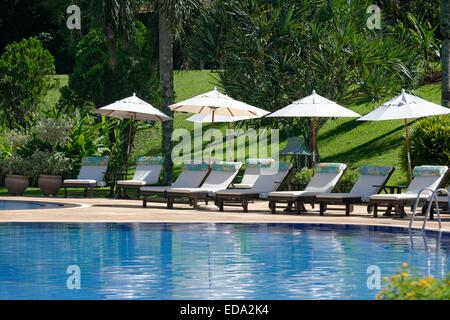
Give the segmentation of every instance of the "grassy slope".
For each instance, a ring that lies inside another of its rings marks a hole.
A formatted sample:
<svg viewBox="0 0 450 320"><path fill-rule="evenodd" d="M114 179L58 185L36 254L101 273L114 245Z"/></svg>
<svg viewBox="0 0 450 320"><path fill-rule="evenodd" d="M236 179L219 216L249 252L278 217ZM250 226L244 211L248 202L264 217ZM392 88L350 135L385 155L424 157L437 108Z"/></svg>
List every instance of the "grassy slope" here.
<svg viewBox="0 0 450 320"><path fill-rule="evenodd" d="M403 121L358 122L353 119L334 119L328 121L320 130L318 136L318 146L322 161L337 161L347 163L353 168L363 164L386 165L393 165L397 169L389 183L406 183L406 175L399 167L399 160L400 148L403 141ZM217 77L214 73L207 71L177 71L174 78L176 101L180 101L209 90L218 85ZM161 127L158 123L151 129L138 133L133 152L134 156L146 154L160 154L161 146ZM439 103L440 97L440 86L436 84L422 86L414 93L428 100ZM175 128L185 128L189 130L193 130L193 123L184 120L189 115L181 114L175 114ZM50 91L44 103L43 108L47 108L57 102L59 98L59 91L55 89ZM364 104L349 107L362 115L374 109L378 104ZM67 75L57 76L60 86L67 85ZM218 129L222 127L217 124ZM34 193L35 189L29 192ZM2 189L0 193L5 193ZM284 145L285 141L280 142Z"/></svg>

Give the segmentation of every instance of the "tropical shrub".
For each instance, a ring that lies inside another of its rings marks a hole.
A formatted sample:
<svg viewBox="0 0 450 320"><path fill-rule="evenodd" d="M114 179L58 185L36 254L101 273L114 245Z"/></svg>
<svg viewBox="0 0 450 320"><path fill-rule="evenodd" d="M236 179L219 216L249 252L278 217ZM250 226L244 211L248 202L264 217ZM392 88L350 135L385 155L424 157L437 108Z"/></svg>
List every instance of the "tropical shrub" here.
<svg viewBox="0 0 450 320"><path fill-rule="evenodd" d="M72 126L70 121L68 120L61 119L43 118L34 125L31 131L39 140L46 142L55 148L58 146L62 146L66 143L69 138Z"/></svg>
<svg viewBox="0 0 450 320"><path fill-rule="evenodd" d="M9 128L15 128L26 126L43 98L54 83L51 77L55 72L54 59L50 52L43 48L42 43L35 38L29 38L6 46L5 51L0 58L0 95L2 98L0 101L0 108L2 124Z"/></svg>
<svg viewBox="0 0 450 320"><path fill-rule="evenodd" d="M359 177L359 172L358 168L347 168L344 172L343 176L342 177L337 184L334 189L337 192L342 192L346 193L350 191L356 182Z"/></svg>
<svg viewBox="0 0 450 320"><path fill-rule="evenodd" d="M410 271L410 269L406 263L404 263L401 272L385 279L387 283L387 287L380 291L377 295L377 299L384 300L450 300L450 273L442 279L437 279L431 276L425 277L421 277Z"/></svg>
<svg viewBox="0 0 450 320"><path fill-rule="evenodd" d="M308 184L311 179L313 175L313 171L312 169L304 168L296 172L293 176L291 180L293 183L304 184Z"/></svg>
<svg viewBox="0 0 450 320"><path fill-rule="evenodd" d="M65 156L63 152L53 152L36 150L31 156L31 163L33 164L32 171L32 176L37 178L40 174L53 175L61 175L66 172L69 172L71 167L71 163L70 159Z"/></svg>
<svg viewBox="0 0 450 320"><path fill-rule="evenodd" d="M413 166L424 165L445 165L450 166L450 116L441 116L439 117L432 117L419 120L411 127L410 134L410 153ZM406 141L403 144L401 155L401 161L402 169L407 173L408 167L406 148Z"/></svg>
<svg viewBox="0 0 450 320"><path fill-rule="evenodd" d="M5 140L3 148L6 152L7 156L3 164L7 172L24 172L29 176L36 178L41 174L61 175L65 172L70 171L72 164L65 154L65 145L69 141L72 128L71 122L64 119L51 119L45 118L38 121L32 129L25 129L19 130L15 129L11 130L5 134Z"/></svg>
<svg viewBox="0 0 450 320"><path fill-rule="evenodd" d="M33 172L33 166L32 162L28 159L16 154L13 154L4 159L0 162L1 164L2 170L4 174L11 174L28 176L32 176Z"/></svg>

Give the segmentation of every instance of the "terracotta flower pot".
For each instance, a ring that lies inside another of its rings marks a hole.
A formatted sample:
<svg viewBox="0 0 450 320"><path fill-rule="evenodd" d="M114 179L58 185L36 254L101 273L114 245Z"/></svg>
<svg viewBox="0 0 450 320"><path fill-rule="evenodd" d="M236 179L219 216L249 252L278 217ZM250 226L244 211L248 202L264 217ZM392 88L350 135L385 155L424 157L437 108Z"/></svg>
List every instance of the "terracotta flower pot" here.
<svg viewBox="0 0 450 320"><path fill-rule="evenodd" d="M28 176L16 175L8 175L10 174L6 175L5 184L6 188L7 188L9 193L15 195L22 195L26 189L29 185L29 178Z"/></svg>
<svg viewBox="0 0 450 320"><path fill-rule="evenodd" d="M39 177L38 181L38 185L40 188L43 194L47 196L52 195L56 195L59 189L62 185L62 178L61 176L49 175L42 175L42 173Z"/></svg>

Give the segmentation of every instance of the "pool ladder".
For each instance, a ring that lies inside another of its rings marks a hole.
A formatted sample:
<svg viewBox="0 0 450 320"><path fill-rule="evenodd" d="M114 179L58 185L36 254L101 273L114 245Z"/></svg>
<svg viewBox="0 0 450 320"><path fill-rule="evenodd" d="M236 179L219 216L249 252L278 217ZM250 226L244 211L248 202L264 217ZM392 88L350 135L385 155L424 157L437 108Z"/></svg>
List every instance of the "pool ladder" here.
<svg viewBox="0 0 450 320"><path fill-rule="evenodd" d="M419 192L413 207L413 212L410 219L409 228L411 230L415 217L421 194L425 191L432 192L431 196L428 203L427 209L425 213L425 218L422 227L422 232L424 232L427 221L429 216L431 212L433 201L435 202L435 208L438 219L439 227L439 231L441 231L441 219L439 206L438 195L440 193L446 194L448 199L449 206L450 208L450 194L448 190L441 188L434 191L429 188L424 188Z"/></svg>

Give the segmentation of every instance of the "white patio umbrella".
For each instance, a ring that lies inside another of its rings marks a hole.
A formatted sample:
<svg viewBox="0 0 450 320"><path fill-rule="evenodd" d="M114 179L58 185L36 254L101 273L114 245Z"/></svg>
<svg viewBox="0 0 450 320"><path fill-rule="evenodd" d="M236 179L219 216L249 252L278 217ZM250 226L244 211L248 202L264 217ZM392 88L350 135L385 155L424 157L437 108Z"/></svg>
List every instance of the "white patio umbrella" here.
<svg viewBox="0 0 450 320"><path fill-rule="evenodd" d="M260 117L269 113L269 112L234 99L226 95L221 93L215 88L213 90L208 92L180 102L173 104L169 107L172 111L192 113L202 115L209 115L211 118L211 123L217 122L215 117L222 116L231 117L236 119L235 117L249 116L252 117Z"/></svg>
<svg viewBox="0 0 450 320"><path fill-rule="evenodd" d="M228 116L222 116L218 115L214 117L214 122L219 123L217 122L227 123L231 122L247 120L257 118L259 117L251 116L238 116L234 117ZM200 123L211 123L212 121L212 114L195 114L186 119L186 120L191 122Z"/></svg>
<svg viewBox="0 0 450 320"><path fill-rule="evenodd" d="M172 119L150 104L139 98L138 98L134 92L133 95L93 111L95 113L107 116L124 119L138 120L151 121L164 121ZM127 156L126 163L126 170L128 167L128 157L130 153L132 130L132 122L128 134Z"/></svg>
<svg viewBox="0 0 450 320"><path fill-rule="evenodd" d="M312 94L301 99L293 102L289 105L267 116L268 117L307 117L311 118L312 136L312 163L314 169L316 153L316 125L317 127L316 119L323 117L359 117L359 114L319 95L313 89Z"/></svg>
<svg viewBox="0 0 450 320"><path fill-rule="evenodd" d="M409 178L412 179L412 165L410 156L409 145L408 119L413 119L423 117L447 114L450 114L450 109L441 106L425 100L416 96L406 93L404 88L401 93L397 96L383 104L371 112L360 118L356 121L372 121L395 120L403 119L405 126L405 139L407 151L408 169Z"/></svg>

